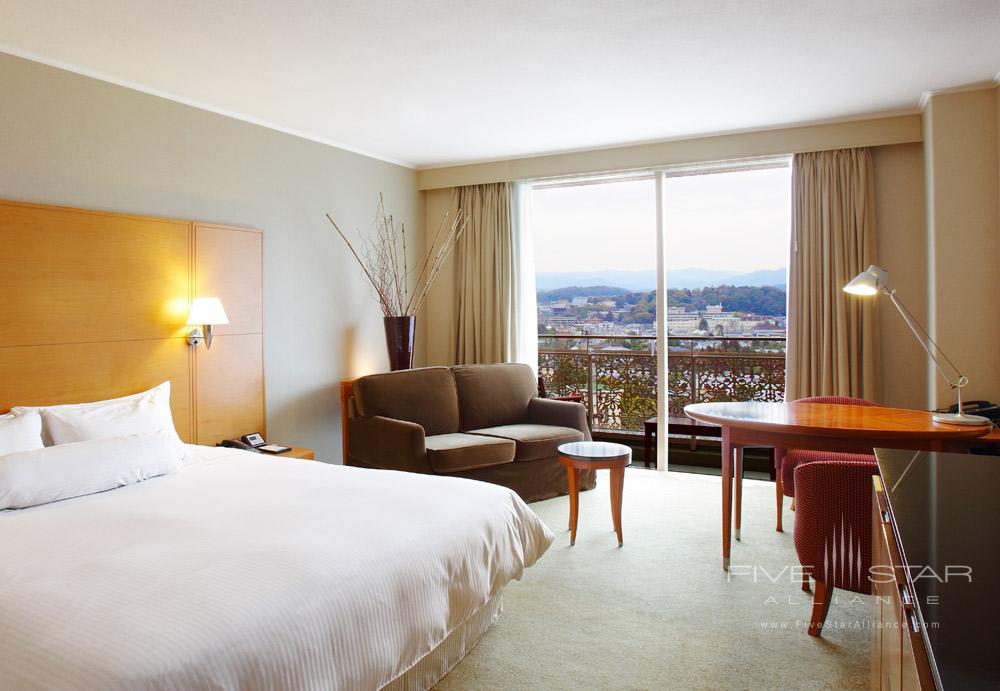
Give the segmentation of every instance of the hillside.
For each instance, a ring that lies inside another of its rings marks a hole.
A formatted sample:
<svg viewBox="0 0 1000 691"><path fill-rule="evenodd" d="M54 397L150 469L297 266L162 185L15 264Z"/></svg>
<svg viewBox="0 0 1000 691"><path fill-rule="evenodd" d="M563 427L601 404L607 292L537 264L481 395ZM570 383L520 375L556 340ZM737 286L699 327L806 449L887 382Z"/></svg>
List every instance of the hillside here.
<svg viewBox="0 0 1000 691"><path fill-rule="evenodd" d="M595 286L574 286L542 291L537 292L537 298L539 302L549 302L563 299L568 300L572 300L573 298L585 296L590 297L616 297L631 294L631 291L624 288L602 285Z"/></svg>
<svg viewBox="0 0 1000 691"><path fill-rule="evenodd" d="M667 293L669 307L686 307L689 311L704 310L708 305L723 304L725 311L750 313L766 316L786 316L786 292L784 288L769 286L740 286L724 285L709 288L691 289L669 289ZM574 286L539 292L537 298L542 304L559 300L571 300L576 297L613 298L618 309L629 308L629 314L614 321L644 323L653 321L655 298L655 291L644 291L634 292L611 286ZM577 316L583 317L596 310L596 306L587 305L573 309Z"/></svg>
<svg viewBox="0 0 1000 691"><path fill-rule="evenodd" d="M726 311L751 313L769 316L786 316L786 291L783 287L763 286L733 286L729 285L698 289L668 289L668 306L684 306L691 310L702 310L708 305L721 303Z"/></svg>

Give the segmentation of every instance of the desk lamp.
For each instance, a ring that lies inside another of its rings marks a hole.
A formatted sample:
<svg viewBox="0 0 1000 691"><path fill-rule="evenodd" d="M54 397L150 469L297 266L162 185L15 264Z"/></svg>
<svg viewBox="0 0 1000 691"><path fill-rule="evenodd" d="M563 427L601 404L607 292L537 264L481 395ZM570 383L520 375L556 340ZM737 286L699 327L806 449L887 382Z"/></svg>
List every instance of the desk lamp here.
<svg viewBox="0 0 1000 691"><path fill-rule="evenodd" d="M880 293L887 295L919 342L931 359L938 371L957 395L957 413L934 413L933 420L941 423L965 425L988 425L992 424L988 418L975 415L968 415L963 412L961 391L969 382L917 321L896 295L896 291L888 287L888 271L872 264L868 269L851 280L843 289L847 293L859 296L876 296ZM950 376L943 365L942 361L952 370L954 377Z"/></svg>

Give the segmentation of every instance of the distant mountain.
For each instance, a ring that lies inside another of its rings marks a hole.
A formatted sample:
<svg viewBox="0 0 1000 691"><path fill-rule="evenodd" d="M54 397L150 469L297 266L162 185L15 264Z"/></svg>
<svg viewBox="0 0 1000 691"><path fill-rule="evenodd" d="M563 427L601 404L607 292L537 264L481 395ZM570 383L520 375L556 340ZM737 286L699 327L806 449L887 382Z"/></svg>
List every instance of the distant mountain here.
<svg viewBox="0 0 1000 691"><path fill-rule="evenodd" d="M573 286L614 286L630 291L654 290L656 283L656 271L651 269L646 271L609 271L587 272L542 272L536 273L536 290L541 292L561 288Z"/></svg>
<svg viewBox="0 0 1000 691"><path fill-rule="evenodd" d="M667 276L669 288L685 288L692 289L724 285L747 286L786 286L786 269L760 270L747 273L690 268L670 271Z"/></svg>
<svg viewBox="0 0 1000 691"><path fill-rule="evenodd" d="M536 288L539 292L573 286L616 286L631 291L654 290L656 283L656 270L640 271L561 272L540 272L536 274ZM691 268L668 271L668 287L693 289L723 285L748 286L786 286L786 272L784 268L769 270L759 270L747 273Z"/></svg>

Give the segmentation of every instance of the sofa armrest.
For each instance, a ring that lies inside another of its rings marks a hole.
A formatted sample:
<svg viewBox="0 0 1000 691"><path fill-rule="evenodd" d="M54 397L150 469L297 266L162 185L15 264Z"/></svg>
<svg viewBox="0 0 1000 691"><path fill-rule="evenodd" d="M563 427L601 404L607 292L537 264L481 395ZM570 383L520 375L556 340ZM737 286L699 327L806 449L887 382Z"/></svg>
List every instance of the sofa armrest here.
<svg viewBox="0 0 1000 691"><path fill-rule="evenodd" d="M552 425L572 428L581 431L584 435L584 439L588 441L592 440L590 429L588 424L586 407L581 403L555 400L535 397L529 403L527 414L527 422L534 424Z"/></svg>
<svg viewBox="0 0 1000 691"><path fill-rule="evenodd" d="M426 455L424 430L419 424L380 416L371 417L352 417L348 422L348 454L350 459L355 459L366 465L378 468L413 472L432 473Z"/></svg>

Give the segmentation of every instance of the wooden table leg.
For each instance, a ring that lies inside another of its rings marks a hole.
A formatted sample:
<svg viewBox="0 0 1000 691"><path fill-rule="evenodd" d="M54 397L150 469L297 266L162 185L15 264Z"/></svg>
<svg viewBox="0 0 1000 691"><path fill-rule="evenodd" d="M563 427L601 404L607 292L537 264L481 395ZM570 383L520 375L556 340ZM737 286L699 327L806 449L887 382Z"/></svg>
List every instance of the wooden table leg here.
<svg viewBox="0 0 1000 691"><path fill-rule="evenodd" d="M730 562L730 544L732 497L732 447L730 441L730 428L725 425L722 429L722 539L723 569L728 571Z"/></svg>
<svg viewBox="0 0 1000 691"><path fill-rule="evenodd" d="M644 466L648 469L650 466L652 442L653 427L647 420L644 424Z"/></svg>
<svg viewBox="0 0 1000 691"><path fill-rule="evenodd" d="M623 487L625 468L610 468L610 481L611 503L613 523L618 539L619 547L623 545L621 512L622 511Z"/></svg>
<svg viewBox="0 0 1000 691"><path fill-rule="evenodd" d="M575 538L577 530L578 518L579 487L580 475L580 470L572 467L567 466L568 482L570 504L569 527L571 532L570 541L571 546L575 544Z"/></svg>
<svg viewBox="0 0 1000 691"><path fill-rule="evenodd" d="M741 538L741 518L742 496L743 466L743 460L744 450L742 446L738 446L734 448L735 455L734 472L735 494L734 536L738 542Z"/></svg>
<svg viewBox="0 0 1000 691"><path fill-rule="evenodd" d="M775 476L774 480L776 488L776 506L777 510L776 527L776 532L783 532L782 516L783 510L783 486L781 466L783 461L784 453L782 449L774 448L773 452Z"/></svg>

